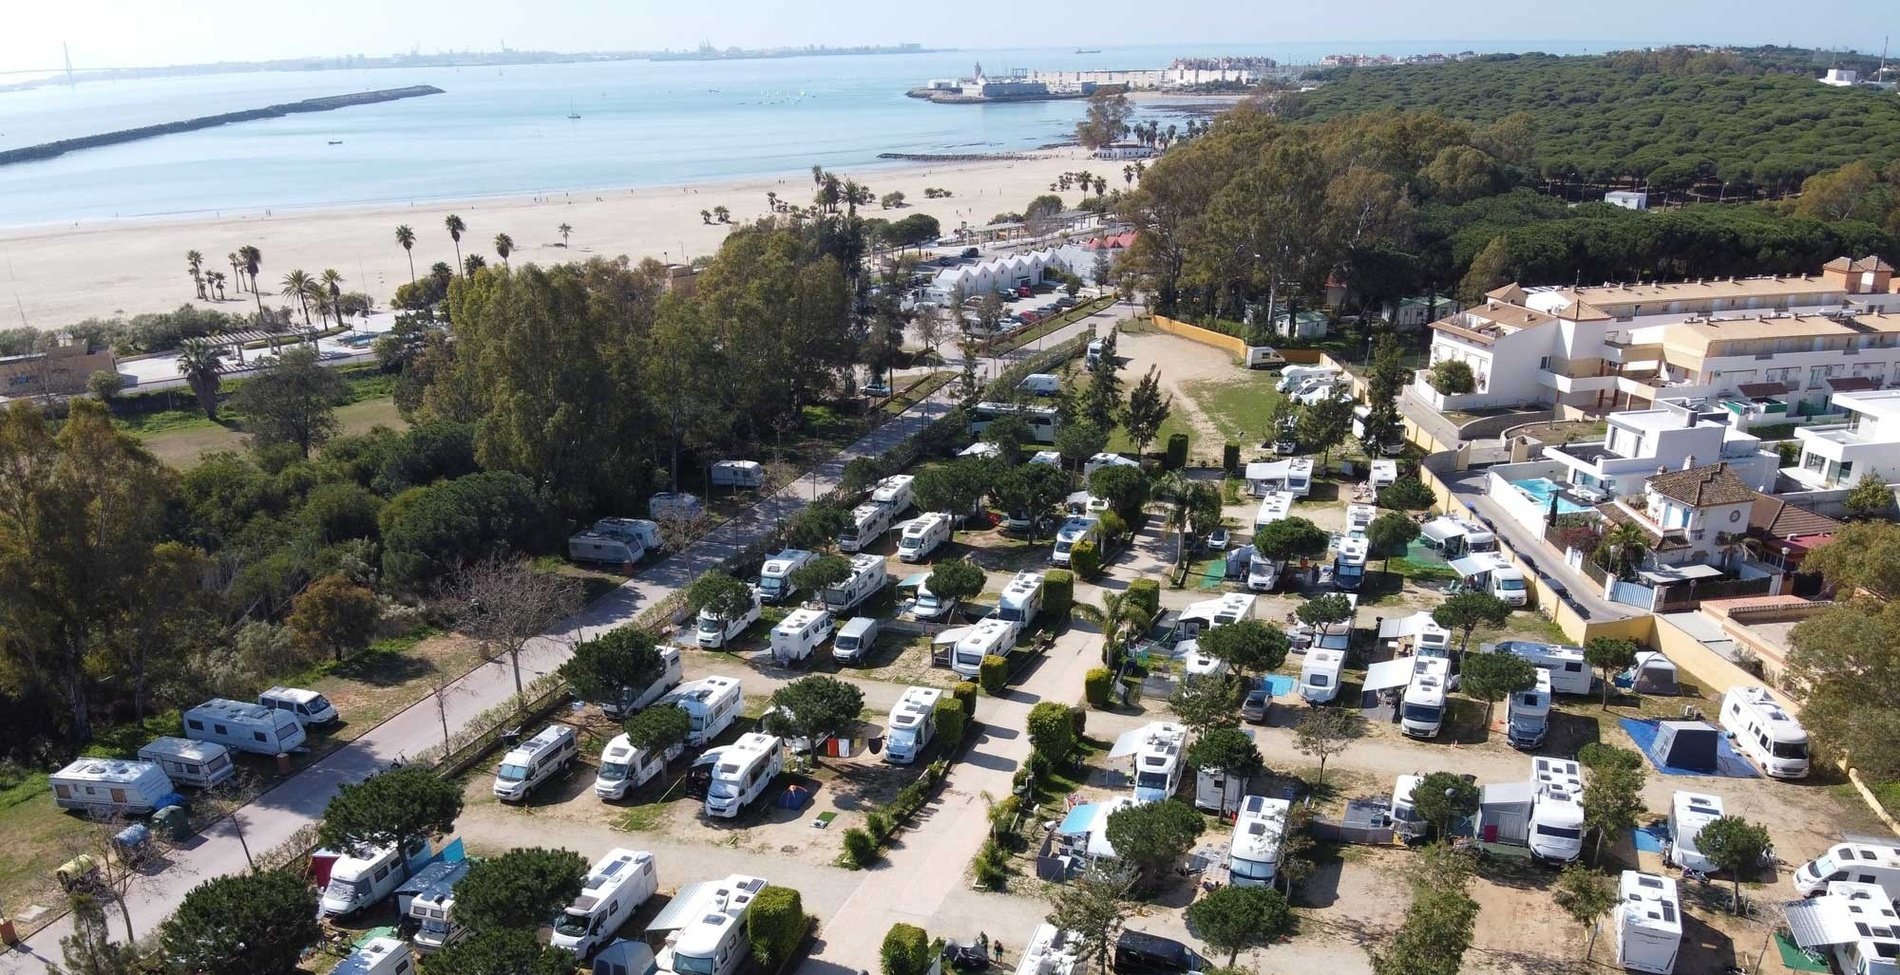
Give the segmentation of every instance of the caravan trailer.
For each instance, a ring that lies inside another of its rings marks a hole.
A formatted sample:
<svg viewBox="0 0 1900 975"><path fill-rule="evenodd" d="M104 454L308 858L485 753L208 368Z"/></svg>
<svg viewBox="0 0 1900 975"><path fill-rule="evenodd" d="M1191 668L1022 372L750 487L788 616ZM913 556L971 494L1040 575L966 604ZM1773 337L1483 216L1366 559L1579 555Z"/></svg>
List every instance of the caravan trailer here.
<svg viewBox="0 0 1900 975"><path fill-rule="evenodd" d="M836 540L840 551L848 554L857 553L872 544L890 528L893 512L891 508L874 503L865 503L854 508L847 523Z"/></svg>
<svg viewBox="0 0 1900 975"><path fill-rule="evenodd" d="M1778 778L1804 778L1810 769L1807 734L1793 715L1778 702L1767 688L1757 685L1732 688L1724 694L1720 715L1721 726L1739 749L1758 765L1765 774Z"/></svg>
<svg viewBox="0 0 1900 975"><path fill-rule="evenodd" d="M1427 657L1416 657L1412 677L1403 694L1401 706L1401 732L1407 736L1417 738L1436 738L1442 726L1446 705L1446 685L1449 674L1449 660L1445 658Z"/></svg>
<svg viewBox="0 0 1900 975"><path fill-rule="evenodd" d="M1581 854L1584 820L1581 799L1583 789L1581 765L1576 761L1538 756L1533 758L1531 783L1534 791L1528 828L1528 846L1534 858L1550 862L1563 863L1573 861Z"/></svg>
<svg viewBox="0 0 1900 975"><path fill-rule="evenodd" d="M1724 809L1720 796L1679 791L1673 793L1669 824L1671 838L1664 850L1664 862L1672 866L1708 873L1716 872L1721 868L1702 852L1697 842L1700 831L1710 823L1722 817Z"/></svg>
<svg viewBox="0 0 1900 975"><path fill-rule="evenodd" d="M1057 531L1050 558L1051 564L1068 568L1072 563L1071 554L1076 545L1086 540L1096 545L1099 551L1102 541L1102 532L1099 518L1091 516L1069 518Z"/></svg>
<svg viewBox="0 0 1900 975"><path fill-rule="evenodd" d="M686 902L684 918L691 919L666 937L665 945L656 958L658 970L676 975L735 975L751 954L746 921L753 899L767 884L762 878L733 875L712 884L696 884L680 892L675 901ZM672 904L662 916L674 910Z"/></svg>
<svg viewBox="0 0 1900 975"><path fill-rule="evenodd" d="M575 729L568 725L556 723L548 726L529 739L517 745L504 756L493 785L493 794L503 801L522 801L537 786L567 769L578 753Z"/></svg>
<svg viewBox="0 0 1900 975"><path fill-rule="evenodd" d="M1002 590L995 616L1016 624L1021 629L1027 629L1039 613L1042 605L1044 589L1044 577L1042 573L1030 571L1021 571Z"/></svg>
<svg viewBox="0 0 1900 975"><path fill-rule="evenodd" d="M582 891L555 922L550 943L552 947L568 950L583 959L611 939L621 926L658 890L658 880L652 853L615 848L593 865L586 876Z"/></svg>
<svg viewBox="0 0 1900 975"><path fill-rule="evenodd" d="M1552 700L1550 671L1538 667L1535 671L1535 684L1530 688L1514 692L1508 697L1506 730L1509 744L1521 750L1533 749L1540 746L1547 737Z"/></svg>
<svg viewBox="0 0 1900 975"><path fill-rule="evenodd" d="M912 686L907 688L890 713L889 722L890 730L886 746L885 759L894 764L909 764L915 761L934 736L935 724L934 711L944 692L936 688Z"/></svg>
<svg viewBox="0 0 1900 975"><path fill-rule="evenodd" d="M663 750L634 747L627 735L623 733L610 740L601 753L594 790L595 794L603 800L616 800L624 798L629 790L636 788L664 773L670 761L682 754L683 746L676 743Z"/></svg>
<svg viewBox="0 0 1900 975"><path fill-rule="evenodd" d="M1372 504L1349 504L1347 508L1346 527L1346 535L1350 538L1364 539L1371 524L1377 518L1377 510Z"/></svg>
<svg viewBox="0 0 1900 975"><path fill-rule="evenodd" d="M1316 647L1304 655L1301 670L1299 689L1300 696L1310 704L1317 705L1332 701L1338 694L1340 677L1346 657L1342 651L1335 649L1325 649Z"/></svg>
<svg viewBox="0 0 1900 975"><path fill-rule="evenodd" d="M1271 490L1262 496L1254 522L1254 530L1256 534L1263 530L1268 526L1289 517L1294 499L1292 495L1283 491Z"/></svg>
<svg viewBox="0 0 1900 975"><path fill-rule="evenodd" d="M219 744L174 737L160 737L146 744L138 752L139 760L157 764L173 783L202 789L210 788L231 778L236 772L228 749Z"/></svg>
<svg viewBox="0 0 1900 975"><path fill-rule="evenodd" d="M1845 882L1879 885L1890 899L1900 900L1900 845L1864 843L1839 843L1820 856L1808 861L1794 871L1791 879L1797 894L1810 898L1828 889L1830 884Z"/></svg>
<svg viewBox="0 0 1900 975"><path fill-rule="evenodd" d="M968 433L973 436L979 436L991 423L1006 417L1020 417L1028 427L1035 441L1043 443L1054 443L1058 431L1060 415L1055 407L1037 404L1019 404L1005 402L985 401L974 404L969 409Z"/></svg>
<svg viewBox="0 0 1900 975"><path fill-rule="evenodd" d="M271 756L288 752L302 745L306 738L303 726L292 714L258 705L225 699L212 699L188 710L183 715L184 737L192 740L214 742L235 750Z"/></svg>
<svg viewBox="0 0 1900 975"><path fill-rule="evenodd" d="M339 856L331 864L327 882L322 891L319 904L319 917L340 917L354 914L374 905L393 894L400 885L429 862L431 853L426 842L418 842L406 857L401 844L393 844Z"/></svg>
<svg viewBox="0 0 1900 975"><path fill-rule="evenodd" d="M165 805L182 804L182 798L176 795L173 784L159 764L147 761L128 761L115 759L81 758L49 776L57 808L81 810L91 816L150 814Z"/></svg>
<svg viewBox="0 0 1900 975"><path fill-rule="evenodd" d="M416 970L415 961L409 945L396 938L383 936L370 938L364 942L332 970L332 975L409 975Z"/></svg>
<svg viewBox="0 0 1900 975"><path fill-rule="evenodd" d="M825 609L834 616L843 617L882 590L889 578L884 557L873 554L860 554L851 559L849 576L840 583L826 588L821 595Z"/></svg>
<svg viewBox="0 0 1900 975"><path fill-rule="evenodd" d="M909 563L916 563L924 560L941 545L950 540L952 532L952 515L946 512L927 512L905 523L900 534L897 553L900 560Z"/></svg>
<svg viewBox="0 0 1900 975"><path fill-rule="evenodd" d="M1271 887L1277 878L1277 862L1292 805L1288 800L1251 795L1246 798L1236 816L1230 847L1229 868L1229 883L1236 887Z"/></svg>
<svg viewBox="0 0 1900 975"><path fill-rule="evenodd" d="M697 615L694 637L697 646L707 649L720 649L746 631L751 625L759 620L762 614L762 599L758 590L749 588L751 600L747 611L729 620L712 613L709 609L701 609Z"/></svg>
<svg viewBox="0 0 1900 975"><path fill-rule="evenodd" d="M686 743L690 747L703 747L728 729L743 707L741 683L738 679L720 676L710 676L684 684L658 702L660 706L671 705L686 711L691 719L691 726Z"/></svg>
<svg viewBox="0 0 1900 975"><path fill-rule="evenodd" d="M680 649L675 646L664 646L659 648L662 666L662 673L643 688L623 687L615 699L598 703L604 715L615 720L621 720L653 704L682 682L683 670Z"/></svg>
<svg viewBox="0 0 1900 975"><path fill-rule="evenodd" d="M710 482L713 487L722 487L752 489L757 490L765 485L765 473L762 465L758 461L742 460L724 460L713 463L710 472Z"/></svg>
<svg viewBox="0 0 1900 975"><path fill-rule="evenodd" d="M734 743L721 749L704 802L705 815L714 817L735 818L750 804L761 796L783 770L783 741L778 737L761 733L749 733L739 737Z"/></svg>
<svg viewBox="0 0 1900 975"><path fill-rule="evenodd" d="M786 615L772 631L770 637L770 646L774 659L782 666L806 659L832 635L834 627L833 618L826 610L798 609Z"/></svg>
<svg viewBox="0 0 1900 975"><path fill-rule="evenodd" d="M1552 692L1573 695L1590 695L1593 685L1592 672L1580 648L1520 640L1507 640L1481 647L1481 650L1513 653L1550 674Z"/></svg>
<svg viewBox="0 0 1900 975"><path fill-rule="evenodd" d="M1888 892L1875 885L1852 882L1833 882L1823 895L1803 904L1788 905L1785 910L1798 947L1825 960L1831 956L1837 971L1851 975L1892 975L1896 970L1895 959L1900 958L1900 917ZM1824 964L1816 969L1826 971Z"/></svg>
<svg viewBox="0 0 1900 975"><path fill-rule="evenodd" d="M1616 934L1616 961L1624 969L1658 975L1672 975L1680 945L1683 927L1675 880L1666 877L1625 869L1620 877L1618 902L1613 919L1613 927Z"/></svg>
<svg viewBox="0 0 1900 975"><path fill-rule="evenodd" d="M1310 494L1314 473L1314 461L1310 458L1296 458L1287 462L1287 469L1284 482L1285 490L1296 498L1305 498Z"/></svg>
<svg viewBox="0 0 1900 975"><path fill-rule="evenodd" d="M983 657L992 655L1006 658L1013 649L1021 630L1017 625L993 615L970 627L953 646L950 666L957 674L974 681L979 674Z"/></svg>
<svg viewBox="0 0 1900 975"><path fill-rule="evenodd" d="M1333 583L1339 590L1357 591L1364 582L1369 554L1369 543L1364 537L1346 537L1339 542L1333 568Z"/></svg>
<svg viewBox="0 0 1900 975"><path fill-rule="evenodd" d="M816 558L816 554L806 550L786 549L767 557L762 565L759 579L756 586L764 602L775 604L789 598L797 590L791 581L792 574Z"/></svg>
<svg viewBox="0 0 1900 975"><path fill-rule="evenodd" d="M897 474L885 477L876 484L871 495L871 501L889 510L893 517L909 509L914 503L914 475Z"/></svg>
<svg viewBox="0 0 1900 975"><path fill-rule="evenodd" d="M468 932L454 923L452 916L454 887L472 866L470 861L463 859L454 861L438 861L423 868L397 888L396 894L398 915L407 918L417 926L412 940L417 949L425 953L440 949L463 938Z"/></svg>

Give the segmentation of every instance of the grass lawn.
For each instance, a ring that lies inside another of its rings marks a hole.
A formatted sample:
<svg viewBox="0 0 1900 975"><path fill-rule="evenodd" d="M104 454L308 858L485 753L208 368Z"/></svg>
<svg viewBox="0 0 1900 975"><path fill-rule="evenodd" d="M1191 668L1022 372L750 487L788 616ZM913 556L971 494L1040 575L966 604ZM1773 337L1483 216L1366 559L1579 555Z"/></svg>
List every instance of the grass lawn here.
<svg viewBox="0 0 1900 975"><path fill-rule="evenodd" d="M1190 452L1193 446L1194 430L1176 414L1172 412L1164 421L1156 438L1148 446L1150 452L1158 454L1164 451L1171 436L1177 433L1189 436ZM1134 454L1135 446L1124 428L1117 426L1109 438L1105 449L1110 452Z"/></svg>
<svg viewBox="0 0 1900 975"><path fill-rule="evenodd" d="M195 465L205 453L245 449L246 439L238 420L215 422L204 418L200 412L180 410L147 415L127 425L158 459L175 467L184 468ZM340 425L339 434L360 434L378 425L400 430L407 426L395 407L392 397L384 396L352 403L337 408L336 415Z"/></svg>
<svg viewBox="0 0 1900 975"><path fill-rule="evenodd" d="M1182 383L1183 390L1218 429L1228 441L1238 443L1256 443L1265 438L1274 406L1283 397L1275 388L1279 378L1264 371L1246 370L1229 379L1213 380L1193 380Z"/></svg>

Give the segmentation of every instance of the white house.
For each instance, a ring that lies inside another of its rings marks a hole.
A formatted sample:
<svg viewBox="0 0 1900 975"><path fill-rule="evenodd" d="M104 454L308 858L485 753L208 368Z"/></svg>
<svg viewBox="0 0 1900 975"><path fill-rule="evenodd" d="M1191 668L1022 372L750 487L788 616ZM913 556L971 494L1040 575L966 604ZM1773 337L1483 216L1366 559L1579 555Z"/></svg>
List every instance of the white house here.
<svg viewBox="0 0 1900 975"><path fill-rule="evenodd" d="M1105 160L1134 160L1151 158L1157 154L1154 147L1145 145L1117 143L1096 149L1093 154L1094 158Z"/></svg>
<svg viewBox="0 0 1900 975"><path fill-rule="evenodd" d="M1730 543L1748 532L1751 510L1759 495L1741 481L1723 462L1706 466L1655 475L1645 481L1642 495L1619 499L1598 508L1611 522L1636 524L1650 536L1653 559L1658 565L1677 566L1715 563L1727 557Z"/></svg>
<svg viewBox="0 0 1900 975"><path fill-rule="evenodd" d="M1567 480L1584 496L1604 500L1641 493L1643 482L1657 473L1696 467L1700 463L1721 462L1748 487L1771 492L1777 478L1778 455L1763 450L1760 439L1727 424L1708 419L1678 401L1660 400L1654 409L1609 413L1603 440L1546 446L1544 456L1569 468Z"/></svg>
<svg viewBox="0 0 1900 975"><path fill-rule="evenodd" d="M1834 87L1852 87L1858 83L1858 71L1851 69L1830 68L1819 81L1823 84Z"/></svg>
<svg viewBox="0 0 1900 975"><path fill-rule="evenodd" d="M1392 322L1395 328L1408 329L1422 328L1444 316L1454 315L1464 310L1465 305L1454 298L1439 294L1403 297L1394 308Z"/></svg>
<svg viewBox="0 0 1900 975"><path fill-rule="evenodd" d="M1648 193L1640 191L1619 191L1607 191L1604 196L1604 202L1627 209L1645 212L1648 208Z"/></svg>
<svg viewBox="0 0 1900 975"><path fill-rule="evenodd" d="M1794 433L1803 450L1796 467L1784 469L1781 473L1809 488L1822 489L1852 486L1863 474L1870 474L1883 483L1900 482L1900 389L1882 389L1833 395L1832 408L1847 412L1846 422L1797 428Z"/></svg>
<svg viewBox="0 0 1900 975"><path fill-rule="evenodd" d="M1292 339L1314 339L1326 337L1330 328L1330 320L1324 313L1306 310L1294 314L1280 313L1273 318L1273 331L1281 336Z"/></svg>

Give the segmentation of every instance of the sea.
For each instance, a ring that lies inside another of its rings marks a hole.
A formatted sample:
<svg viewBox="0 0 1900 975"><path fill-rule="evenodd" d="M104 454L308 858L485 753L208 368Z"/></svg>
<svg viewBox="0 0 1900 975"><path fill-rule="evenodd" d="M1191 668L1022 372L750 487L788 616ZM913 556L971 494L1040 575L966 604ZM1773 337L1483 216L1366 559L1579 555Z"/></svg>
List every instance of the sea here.
<svg viewBox="0 0 1900 975"><path fill-rule="evenodd" d="M49 160L0 166L0 226L11 227L95 220L400 203L693 183L788 174L816 165L851 173L889 165L882 153L965 154L1021 151L1069 139L1086 106L1078 101L943 106L904 96L930 79L967 75L978 62L991 75L1022 69L1154 68L1180 57L1269 56L1285 64L1311 64L1332 51L1402 55L1470 50L1585 53L1612 45L1578 41L1475 44L1453 40L1378 44L1324 43L1242 45L989 50L718 61L623 61L480 67L417 67L256 72L91 82L0 92L0 149L355 91L433 84L445 94L229 125L74 152ZM1164 102L1145 109L1148 117L1174 122L1192 111Z"/></svg>

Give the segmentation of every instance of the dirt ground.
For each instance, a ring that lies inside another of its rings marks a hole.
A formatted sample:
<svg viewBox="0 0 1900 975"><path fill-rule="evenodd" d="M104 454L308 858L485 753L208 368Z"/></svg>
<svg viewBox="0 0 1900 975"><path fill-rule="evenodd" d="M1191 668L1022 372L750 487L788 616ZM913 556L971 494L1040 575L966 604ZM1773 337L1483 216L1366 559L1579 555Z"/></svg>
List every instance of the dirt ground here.
<svg viewBox="0 0 1900 975"><path fill-rule="evenodd" d="M1156 367L1162 392L1173 397L1173 413L1190 428L1195 442L1203 445L1223 443L1227 439L1184 388L1190 382L1230 378L1240 370L1222 354L1207 347L1161 332L1124 332L1117 335L1116 353L1124 362L1125 384L1131 388L1152 367Z"/></svg>

